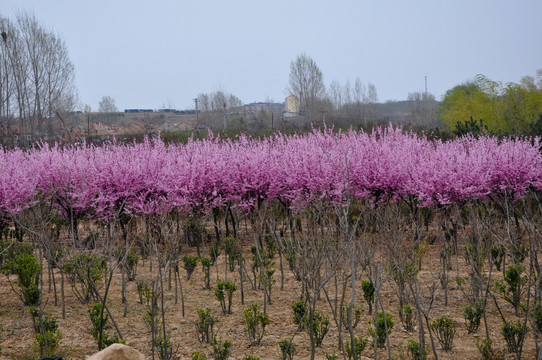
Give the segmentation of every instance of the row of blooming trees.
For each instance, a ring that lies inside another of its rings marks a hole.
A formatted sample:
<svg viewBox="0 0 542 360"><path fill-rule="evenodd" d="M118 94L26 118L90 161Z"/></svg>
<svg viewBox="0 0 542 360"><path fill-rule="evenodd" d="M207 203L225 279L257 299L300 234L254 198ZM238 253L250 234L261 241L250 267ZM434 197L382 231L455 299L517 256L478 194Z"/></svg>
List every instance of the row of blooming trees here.
<svg viewBox="0 0 542 360"><path fill-rule="evenodd" d="M169 359L172 349L166 325L164 293L174 280L176 304L178 286L184 315L184 301L179 269L182 237L197 247L197 254L206 270L206 288L210 287L210 264L216 264L216 286L228 281L228 272L238 271L241 301L244 306L244 283L263 291L263 313L272 303L273 273L279 269L283 288L285 262L301 284L304 325L296 324L310 333L312 359L322 340L315 330L322 317L317 302L325 297L338 330L338 348L344 355L361 341L355 328L359 320L360 285L365 299L375 307L374 327L387 310L379 294L385 283L396 284L401 321L408 308L417 315L420 347L425 350L425 333L430 334L434 356L438 359L430 321L437 288L442 290L447 305L450 273L455 268L459 274L459 257L470 276L461 285L468 307L480 309L477 324L489 303L494 303L507 329L516 325L507 319L507 311L493 286L502 252L509 253L509 265L502 264L503 282L513 270L522 276L518 292L502 284L503 298L514 302L515 316L524 320L519 331L536 318L530 309L539 309L542 317L539 254L541 250L539 191L542 186L542 167L539 140L484 137L470 137L444 142L389 127L370 132L334 132L328 129L303 135L276 135L262 140L241 136L235 141L213 137L180 145L166 145L160 140L129 144L112 143L102 146L43 146L28 150L4 150L0 152L0 214L2 227L24 231L36 247L42 267L45 257L51 269L69 273L74 287L86 284L77 294L81 301L97 301L94 318L98 325L115 318L106 305L113 272L122 272L122 297L126 316L128 298L124 278L136 278L129 261L138 247L143 258L149 258L151 278L139 283L140 300L145 292L153 349L160 349L161 358ZM441 270L427 284L418 280L428 239L442 239ZM74 284L75 266L88 266L91 253L104 260L87 272L104 273L105 282L82 277ZM253 238L251 275L242 249L246 238ZM100 349L108 338L101 326L94 332ZM226 254L224 273L220 274L216 260L222 248ZM209 259L199 253L204 232L208 241ZM188 278L195 268L188 255L183 257ZM525 332L520 339L512 349L520 359ZM68 244L59 237L60 226L68 235ZM239 224L245 220L246 230L243 238ZM272 261L275 250L279 256L279 266ZM114 323L120 341L122 330ZM464 254L457 244L466 245ZM491 336L486 322L486 338ZM412 332L413 324L405 325Z"/></svg>
<svg viewBox="0 0 542 360"><path fill-rule="evenodd" d="M84 213L90 217L107 218L120 211L136 215L166 213L175 208L188 212L209 212L214 208L230 204L251 211L259 202L279 199L298 209L315 200L325 200L336 205L352 197L376 202L395 201L412 197L422 205L444 205L504 195L516 199L523 197L530 187L538 189L542 184L541 156L538 151L538 141L489 138L465 138L450 142L440 142L389 128L368 133L354 132L334 134L330 131L312 133L308 135L278 136L260 140L241 137L236 141L213 138L201 141L191 141L187 144L166 146L160 141L147 141L141 144L122 145L114 143L101 147L41 147L25 152L19 150L1 151L0 206L1 215L6 219L39 201L52 201L63 217Z"/></svg>

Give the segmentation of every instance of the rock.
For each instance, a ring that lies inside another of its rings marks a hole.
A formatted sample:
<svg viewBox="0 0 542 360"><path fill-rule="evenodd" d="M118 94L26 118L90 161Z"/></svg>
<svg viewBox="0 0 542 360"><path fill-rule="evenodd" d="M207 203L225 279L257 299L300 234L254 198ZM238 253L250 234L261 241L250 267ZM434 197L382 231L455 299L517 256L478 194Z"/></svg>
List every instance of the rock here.
<svg viewBox="0 0 542 360"><path fill-rule="evenodd" d="M132 348L128 346L120 344L112 344L112 345L95 354L91 356L86 358L86 360L145 360L144 355Z"/></svg>

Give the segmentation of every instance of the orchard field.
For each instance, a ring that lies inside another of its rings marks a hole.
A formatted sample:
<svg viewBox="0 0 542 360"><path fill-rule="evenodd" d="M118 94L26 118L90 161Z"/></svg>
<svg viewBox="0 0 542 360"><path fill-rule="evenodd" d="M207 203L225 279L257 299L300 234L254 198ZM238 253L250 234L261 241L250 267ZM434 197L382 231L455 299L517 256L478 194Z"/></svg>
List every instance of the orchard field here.
<svg viewBox="0 0 542 360"><path fill-rule="evenodd" d="M127 145L112 143L102 146L42 146L29 150L1 150L0 155L0 260L3 274L0 280L0 342L2 359L31 359L52 354L79 360L112 342L124 341L153 359L246 359L250 355L264 359L347 359L374 358L421 359L529 359L536 358L542 327L542 291L541 286L542 160L539 139L465 137L446 142L388 127L369 132L334 132L328 129L304 135L276 135L262 140L240 136L234 141L214 137L181 145L166 145L160 140Z"/></svg>

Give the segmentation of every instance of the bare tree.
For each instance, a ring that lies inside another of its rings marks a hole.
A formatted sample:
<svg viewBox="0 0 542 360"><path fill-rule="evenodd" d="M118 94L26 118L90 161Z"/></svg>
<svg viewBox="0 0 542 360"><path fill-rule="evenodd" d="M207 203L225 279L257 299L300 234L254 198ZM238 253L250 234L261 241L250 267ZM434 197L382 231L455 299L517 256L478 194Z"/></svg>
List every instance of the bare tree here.
<svg viewBox="0 0 542 360"><path fill-rule="evenodd" d="M410 120L412 124L427 127L432 127L438 125L437 114L437 102L432 94L425 92L416 92L412 93L409 93L407 100L411 103L410 108Z"/></svg>
<svg viewBox="0 0 542 360"><path fill-rule="evenodd" d="M101 101L99 103L99 112L104 113L114 113L118 112L118 109L113 98L109 96L103 96Z"/></svg>
<svg viewBox="0 0 542 360"><path fill-rule="evenodd" d="M210 93L205 93L199 94L197 98L198 102L198 107L200 111L202 122L205 126L214 129L222 129L223 127L224 111L229 112L235 109L242 107L243 103L238 97L231 93L220 90Z"/></svg>
<svg viewBox="0 0 542 360"><path fill-rule="evenodd" d="M329 86L328 89L328 96L333 105L334 110L337 111L341 110L342 107L344 103L343 95L344 93L343 89L339 81L335 80L333 80Z"/></svg>
<svg viewBox="0 0 542 360"><path fill-rule="evenodd" d="M40 25L33 14L23 12L18 14L14 22L4 18L0 19L0 30L2 34L0 60L2 70L0 74L2 79L0 85L0 117L3 123L18 122L18 137L24 141L17 141L19 146L26 142L41 138L54 137L60 119L65 119L74 110L77 94L74 83L75 79L74 67L69 59L67 49L65 44L58 35ZM11 134L9 129L3 133Z"/></svg>
<svg viewBox="0 0 542 360"><path fill-rule="evenodd" d="M290 72L287 90L290 94L298 96L300 103L300 108L309 114L321 111L319 107L325 98L326 93L326 89L324 84L322 72L313 59L305 54L300 54L290 65Z"/></svg>

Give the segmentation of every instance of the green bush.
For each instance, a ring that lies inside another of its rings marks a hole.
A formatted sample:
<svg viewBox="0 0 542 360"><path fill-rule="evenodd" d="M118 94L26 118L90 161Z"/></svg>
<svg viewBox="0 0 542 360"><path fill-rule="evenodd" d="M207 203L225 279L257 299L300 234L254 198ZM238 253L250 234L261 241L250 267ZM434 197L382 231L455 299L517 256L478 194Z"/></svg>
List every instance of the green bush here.
<svg viewBox="0 0 542 360"><path fill-rule="evenodd" d="M223 314L230 314L232 313L231 309L233 293L236 289L235 283L228 281L224 281L218 278L217 282L217 286L215 290L215 296L220 303L222 308Z"/></svg>
<svg viewBox="0 0 542 360"><path fill-rule="evenodd" d="M412 360L427 359L428 352L427 349L422 349L419 343L413 339L409 339L407 343L407 349L410 355Z"/></svg>
<svg viewBox="0 0 542 360"><path fill-rule="evenodd" d="M401 322L403 326L406 331L411 332L414 330L415 314L412 308L409 304L407 304L399 308L399 314Z"/></svg>
<svg viewBox="0 0 542 360"><path fill-rule="evenodd" d="M504 279L500 281L495 281L495 288L497 292L502 294L505 300L511 304L514 308L517 317L518 316L521 303L521 297L523 290L524 285L527 281L527 276L523 275L524 269L523 265L519 264L515 265L511 265L507 268L505 272Z"/></svg>
<svg viewBox="0 0 542 360"><path fill-rule="evenodd" d="M300 326L300 329L303 330L305 329L305 323L304 319L307 312L307 306L308 308L307 301L304 299L300 299L302 300L295 301L291 306L293 313L293 320L294 324Z"/></svg>
<svg viewBox="0 0 542 360"><path fill-rule="evenodd" d="M203 257L205 258L201 258L200 260L205 277L205 287L203 287L207 290L210 290L210 272L211 262L209 258L207 257Z"/></svg>
<svg viewBox="0 0 542 360"><path fill-rule="evenodd" d="M369 306L369 310L368 314L371 315L372 313L372 305L374 301L375 288L374 285L371 280L362 280L361 282L361 286L363 293L364 298L368 304Z"/></svg>
<svg viewBox="0 0 542 360"><path fill-rule="evenodd" d="M513 353L519 355L521 349L524 341L525 337L529 330L527 326L522 324L520 320L518 320L515 322L510 321L504 323L501 332L506 342L508 351L509 353Z"/></svg>
<svg viewBox="0 0 542 360"><path fill-rule="evenodd" d="M465 324L467 328L468 334L476 333L480 325L481 320L483 313L483 308L480 302L476 302L473 306L469 305L466 305L463 310L465 320Z"/></svg>
<svg viewBox="0 0 542 360"><path fill-rule="evenodd" d="M442 347L443 351L451 351L453 347L453 340L456 332L457 322L445 315L438 318L430 324L431 328L435 333L438 340Z"/></svg>
<svg viewBox="0 0 542 360"><path fill-rule="evenodd" d="M62 334L58 329L58 325L55 318L42 314L41 321L39 317L39 310L36 308L31 308L31 314L33 319L35 334L35 341L38 346L39 352L41 356L51 356L55 354L61 342Z"/></svg>
<svg viewBox="0 0 542 360"><path fill-rule="evenodd" d="M491 339L486 338L485 339L479 342L477 342L477 347L480 353L483 360L503 360L505 359L505 355L503 351L502 350L494 349L493 346Z"/></svg>
<svg viewBox="0 0 542 360"><path fill-rule="evenodd" d="M498 271L502 270L501 269L501 266L504 258L505 252L504 247L495 245L491 247L490 252L491 258Z"/></svg>
<svg viewBox="0 0 542 360"><path fill-rule="evenodd" d="M191 255L184 255L182 258L183 264L183 268L186 270L187 274L187 280L191 280L190 279L193 273L197 266L199 259L197 256Z"/></svg>
<svg viewBox="0 0 542 360"><path fill-rule="evenodd" d="M354 353L356 354L356 358L359 358L361 354L366 347L368 343L368 339L360 335L356 337L354 337L354 343L353 348L350 343L351 342L347 342L345 348L348 358L351 359L354 357Z"/></svg>
<svg viewBox="0 0 542 360"><path fill-rule="evenodd" d="M210 344L214 336L214 325L218 322L218 318L211 316L211 308L206 308L202 309L198 309L196 310L198 317L196 324L196 329L198 340L202 343L208 343Z"/></svg>
<svg viewBox="0 0 542 360"><path fill-rule="evenodd" d="M23 242L5 241L0 241L0 266L2 267L2 271L6 276L9 274L16 274L15 267L15 261L19 255L23 254L32 255L34 250L33 245L28 243Z"/></svg>
<svg viewBox="0 0 542 360"><path fill-rule="evenodd" d="M126 263L127 275L128 281L135 281L137 273L137 267L139 259L135 250L130 250L127 255L126 259Z"/></svg>
<svg viewBox="0 0 542 360"><path fill-rule="evenodd" d="M260 360L260 358L256 356L248 355L247 355L242 359L245 360Z"/></svg>
<svg viewBox="0 0 542 360"><path fill-rule="evenodd" d="M231 343L228 339L223 341L216 338L216 335L213 339L211 344L213 349L214 357L215 360L226 360L228 357L230 353L231 349Z"/></svg>
<svg viewBox="0 0 542 360"><path fill-rule="evenodd" d="M192 358L190 359L195 360L207 360L207 356L204 355L198 352L193 352L192 354Z"/></svg>
<svg viewBox="0 0 542 360"><path fill-rule="evenodd" d="M40 265L37 263L37 259L33 256L25 253L21 253L16 258L14 268L15 272L18 276L18 285L21 291L21 295L24 305L29 306L34 306L39 304L40 299L39 280L41 269Z"/></svg>
<svg viewBox="0 0 542 360"><path fill-rule="evenodd" d="M354 306L352 310L353 310L352 317L352 329L355 329L359 322L361 318L362 310L361 306ZM342 311L343 325L345 330L348 330L348 317L349 305L347 304L343 304Z"/></svg>
<svg viewBox="0 0 542 360"><path fill-rule="evenodd" d="M228 262L230 271L233 272L235 269L235 265L236 261L240 255L240 252L237 246L235 238L231 236L224 238L224 242L223 247L228 258Z"/></svg>
<svg viewBox="0 0 542 360"><path fill-rule="evenodd" d="M542 305L541 303L537 303L533 308L533 323L534 329L539 335L542 334Z"/></svg>
<svg viewBox="0 0 542 360"><path fill-rule="evenodd" d="M294 343L289 339L281 339L278 344L281 352L281 360L293 360L293 358L296 352L296 348Z"/></svg>
<svg viewBox="0 0 542 360"><path fill-rule="evenodd" d="M381 348L385 346L386 338L390 334L394 325L394 322L390 313L379 312L376 320L374 319L370 323L369 332L372 337L377 340L377 347Z"/></svg>
<svg viewBox="0 0 542 360"><path fill-rule="evenodd" d="M310 327L309 321L306 322L306 328L312 329L315 345L316 347L320 347L326 334L328 333L329 329L329 325L330 321L328 316L315 311L312 318L312 327ZM308 321L308 317L306 318Z"/></svg>
<svg viewBox="0 0 542 360"><path fill-rule="evenodd" d="M258 304L253 304L245 309L244 313L246 325L245 332L249 339L251 345L259 345L265 333L265 327L270 323L269 316L261 311Z"/></svg>
<svg viewBox="0 0 542 360"><path fill-rule="evenodd" d="M64 270L67 274L75 296L83 303L87 303L90 301L91 297L97 300L94 295L93 289L100 289L107 270L107 262L104 258L97 254L91 253L86 254L77 254L67 260L64 266Z"/></svg>
<svg viewBox="0 0 542 360"><path fill-rule="evenodd" d="M215 242L210 246L209 251L209 257L210 265L214 265L221 251L221 247L219 243L217 242Z"/></svg>
<svg viewBox="0 0 542 360"><path fill-rule="evenodd" d="M116 333L112 336L105 331L111 328L108 323L109 316L106 311L103 312L103 316L101 318L102 310L102 303L94 303L88 310L90 318L92 324L92 328L91 333L95 340L98 346L99 351L115 343L125 343L124 341L119 339ZM100 331L101 333L101 340L100 337Z"/></svg>
<svg viewBox="0 0 542 360"><path fill-rule="evenodd" d="M273 259L277 250L277 246L274 237L270 235L269 235L265 237L265 243L266 257L269 259Z"/></svg>

